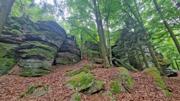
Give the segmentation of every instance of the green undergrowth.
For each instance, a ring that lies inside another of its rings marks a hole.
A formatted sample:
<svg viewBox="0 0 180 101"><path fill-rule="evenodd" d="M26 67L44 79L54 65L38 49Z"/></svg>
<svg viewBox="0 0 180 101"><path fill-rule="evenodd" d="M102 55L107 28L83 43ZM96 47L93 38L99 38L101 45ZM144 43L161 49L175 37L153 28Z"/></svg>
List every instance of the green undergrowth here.
<svg viewBox="0 0 180 101"><path fill-rule="evenodd" d="M144 72L152 77L153 77L156 87L157 85L166 96L170 96L171 94L168 90L167 86L164 81L160 74L160 72L154 67L150 67L152 68L148 68L144 70Z"/></svg>
<svg viewBox="0 0 180 101"><path fill-rule="evenodd" d="M21 98L28 96L33 96L37 97L45 95L47 92L48 94L49 86L47 85L30 85L25 92L20 95L20 99Z"/></svg>

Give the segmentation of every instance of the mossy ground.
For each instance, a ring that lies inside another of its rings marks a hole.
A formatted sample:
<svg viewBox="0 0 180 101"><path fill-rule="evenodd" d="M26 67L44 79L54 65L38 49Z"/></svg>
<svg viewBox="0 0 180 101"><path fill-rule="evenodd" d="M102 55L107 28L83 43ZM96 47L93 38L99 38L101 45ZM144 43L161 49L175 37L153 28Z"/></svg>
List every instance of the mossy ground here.
<svg viewBox="0 0 180 101"><path fill-rule="evenodd" d="M162 91L166 96L170 96L171 94L168 90L167 86L160 74L160 72L154 67L150 67L152 68L148 68L144 70L144 72L152 77L153 77L155 83Z"/></svg>

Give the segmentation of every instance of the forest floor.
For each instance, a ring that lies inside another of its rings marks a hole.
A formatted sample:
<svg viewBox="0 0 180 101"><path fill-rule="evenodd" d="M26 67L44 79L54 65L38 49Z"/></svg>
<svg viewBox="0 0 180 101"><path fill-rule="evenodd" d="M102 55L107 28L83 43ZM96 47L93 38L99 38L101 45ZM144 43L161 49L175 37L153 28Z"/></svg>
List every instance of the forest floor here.
<svg viewBox="0 0 180 101"><path fill-rule="evenodd" d="M70 97L73 93L72 89L67 88L66 83L67 80L66 73L71 70L77 68L81 68L85 64L89 64L87 63L89 62L84 60L74 65L62 66L55 66L53 72L46 76L33 78L34 77L22 77L15 75L5 75L0 77L0 101L70 101ZM149 76L146 75L142 72L138 72L134 73L131 73L135 81L134 89L129 92L131 93L121 93L114 96L117 100L118 101L180 101L180 73L178 77L168 78L164 78L168 86L171 90L172 92L172 96L167 98L163 94L153 83L153 79ZM109 82L117 73L117 68L109 68L111 69L100 68L99 69L97 65L97 68L91 71L96 78L105 82L105 91L92 95L87 95L81 94L82 101L111 101L109 96L107 92L109 88ZM40 97L30 96L26 96L22 98L20 98L21 94L26 91L29 85L33 85L35 84L44 85L48 85L49 87L48 93Z"/></svg>

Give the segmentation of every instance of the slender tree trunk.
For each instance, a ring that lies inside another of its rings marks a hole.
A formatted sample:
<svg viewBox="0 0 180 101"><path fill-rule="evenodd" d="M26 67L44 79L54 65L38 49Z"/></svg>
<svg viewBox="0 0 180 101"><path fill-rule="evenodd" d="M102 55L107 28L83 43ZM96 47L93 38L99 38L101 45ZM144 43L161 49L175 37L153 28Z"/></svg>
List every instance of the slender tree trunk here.
<svg viewBox="0 0 180 101"><path fill-rule="evenodd" d="M162 74L163 74L162 70L159 64L153 49L151 45L150 44L146 45L148 46L148 48L153 60L153 62L157 68L161 73Z"/></svg>
<svg viewBox="0 0 180 101"><path fill-rule="evenodd" d="M94 11L96 19L96 23L98 31L98 33L100 41L100 45L102 57L103 58L105 67L110 67L108 56L107 51L106 41L103 27L102 22L102 20L99 8L97 1L98 0L92 0L93 2L94 7Z"/></svg>
<svg viewBox="0 0 180 101"><path fill-rule="evenodd" d="M180 55L180 45L173 31L170 27L166 20L165 19L161 10L161 9L158 4L156 0L153 0L153 2L158 13L161 19L162 19L165 26L170 35L173 40L176 47Z"/></svg>
<svg viewBox="0 0 180 101"><path fill-rule="evenodd" d="M110 34L109 27L109 23L106 19L106 23L107 33L107 39L108 49L109 61L111 67L112 65L112 54L111 45Z"/></svg>
<svg viewBox="0 0 180 101"><path fill-rule="evenodd" d="M4 25L6 21L8 16L11 11L12 6L15 0L1 0L0 3L0 34L2 32L3 28Z"/></svg>
<svg viewBox="0 0 180 101"><path fill-rule="evenodd" d="M106 10L107 14L105 18L106 25L107 35L107 40L108 54L110 66L114 65L112 63L112 55L111 42L110 37L109 24L109 19L111 11L111 6L112 0L106 0L106 5L107 3L106 8Z"/></svg>

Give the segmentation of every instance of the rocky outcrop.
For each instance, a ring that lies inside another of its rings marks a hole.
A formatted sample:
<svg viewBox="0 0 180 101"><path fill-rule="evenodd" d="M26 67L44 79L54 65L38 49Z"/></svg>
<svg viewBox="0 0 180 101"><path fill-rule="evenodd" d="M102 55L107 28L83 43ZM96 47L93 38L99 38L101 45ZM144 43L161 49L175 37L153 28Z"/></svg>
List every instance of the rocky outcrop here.
<svg viewBox="0 0 180 101"><path fill-rule="evenodd" d="M79 61L80 61L80 51L77 47L76 42L75 40L68 37L64 29L57 24L56 22L50 21L39 21L35 23L30 20L29 18L23 17L19 18L13 17L8 20L8 21L3 31L0 35L0 41L2 44L0 44L2 46L7 46L3 44L8 44L9 44L7 48L12 51L11 58L15 60L17 62L13 62L13 64L18 64L21 68L22 66L22 74L25 76L42 76L39 73L43 75L43 73L47 74L46 70L47 72L55 61L59 64L64 64L75 63ZM9 53L4 53L0 58L4 59L4 56L9 55ZM1 62L7 64L3 60ZM0 51L4 51L2 48ZM8 67L4 67L2 68L6 68Z"/></svg>
<svg viewBox="0 0 180 101"><path fill-rule="evenodd" d="M57 64L61 64L63 65L77 63L79 60L80 62L81 52L80 54L80 49L78 48L77 47L75 39L72 37L68 37L64 42L59 51L58 52L57 56L55 60L56 60L55 63Z"/></svg>

